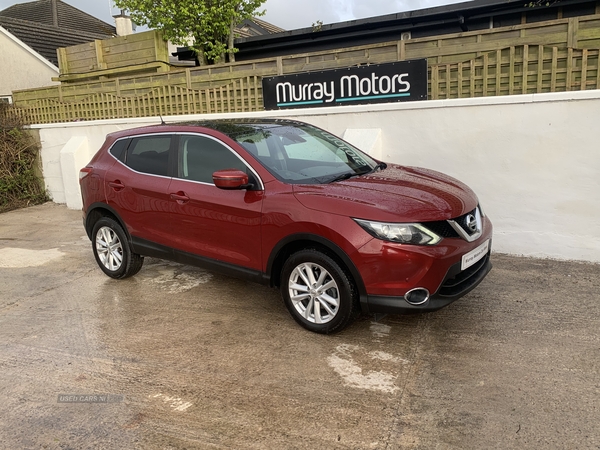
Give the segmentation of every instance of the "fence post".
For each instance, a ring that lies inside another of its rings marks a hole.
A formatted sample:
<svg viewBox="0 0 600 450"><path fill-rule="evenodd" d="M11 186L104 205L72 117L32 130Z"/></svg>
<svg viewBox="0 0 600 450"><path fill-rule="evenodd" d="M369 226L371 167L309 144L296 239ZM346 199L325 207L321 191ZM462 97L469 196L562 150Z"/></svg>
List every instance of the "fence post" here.
<svg viewBox="0 0 600 450"><path fill-rule="evenodd" d="M69 73L68 60L67 55L66 48L58 48L57 50L57 54L59 66L59 74L65 74Z"/></svg>
<svg viewBox="0 0 600 450"><path fill-rule="evenodd" d="M436 65L432 65L431 68L431 99L434 100L438 99L438 66Z"/></svg>
<svg viewBox="0 0 600 450"><path fill-rule="evenodd" d="M514 93L514 87L515 63L516 65L515 56L515 47L511 45L510 49L509 58L509 95L513 95Z"/></svg>
<svg viewBox="0 0 600 450"><path fill-rule="evenodd" d="M572 85L572 73L573 69L572 65L573 55L573 50L570 46L568 49L567 63L566 84L565 90L570 92Z"/></svg>
<svg viewBox="0 0 600 450"><path fill-rule="evenodd" d="M558 69L558 48L553 46L552 51L552 59L551 80L551 92L555 92L556 90L557 73Z"/></svg>
<svg viewBox="0 0 600 450"><path fill-rule="evenodd" d="M578 44L578 39L579 19L576 17L572 18L569 18L568 22L567 41L567 48L577 48Z"/></svg>
<svg viewBox="0 0 600 450"><path fill-rule="evenodd" d="M583 49L582 55L581 76L581 90L586 90L587 79L588 59L588 49Z"/></svg>
<svg viewBox="0 0 600 450"><path fill-rule="evenodd" d="M542 92L543 84L543 67L544 57L543 53L545 48L541 45L539 45L538 48L538 60L537 83L537 90L536 88L537 93L541 93Z"/></svg>
<svg viewBox="0 0 600 450"><path fill-rule="evenodd" d="M522 94L527 94L528 84L528 56L529 46L524 44L523 49L523 71Z"/></svg>
<svg viewBox="0 0 600 450"><path fill-rule="evenodd" d="M103 47L102 40L95 40L94 42L95 54L96 52L97 69L100 70L106 69L107 67L106 63L104 61Z"/></svg>

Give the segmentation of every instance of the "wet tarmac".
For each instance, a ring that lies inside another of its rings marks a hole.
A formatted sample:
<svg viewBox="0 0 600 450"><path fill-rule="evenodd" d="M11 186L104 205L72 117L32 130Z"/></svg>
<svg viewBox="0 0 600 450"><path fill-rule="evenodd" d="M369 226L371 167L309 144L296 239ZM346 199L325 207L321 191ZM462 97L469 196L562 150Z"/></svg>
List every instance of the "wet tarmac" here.
<svg viewBox="0 0 600 450"><path fill-rule="evenodd" d="M494 270L475 291L442 311L425 315L373 317L364 316L342 333L331 336L316 335L299 327L286 311L277 290L213 274L191 267L148 258L139 275L119 282L106 277L96 265L78 213L52 203L0 215L0 449L290 449L600 449L600 265L493 255Z"/></svg>

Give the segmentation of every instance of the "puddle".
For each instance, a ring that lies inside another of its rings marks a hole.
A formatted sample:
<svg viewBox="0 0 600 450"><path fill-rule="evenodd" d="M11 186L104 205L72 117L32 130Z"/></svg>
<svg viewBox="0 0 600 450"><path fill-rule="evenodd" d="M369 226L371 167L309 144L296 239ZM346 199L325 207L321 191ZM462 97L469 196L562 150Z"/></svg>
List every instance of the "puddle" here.
<svg viewBox="0 0 600 450"><path fill-rule="evenodd" d="M7 248L0 249L0 268L20 268L37 267L64 256L65 254L57 249L41 250L33 250L18 248Z"/></svg>
<svg viewBox="0 0 600 450"><path fill-rule="evenodd" d="M144 264L145 269L139 276L145 277L152 283L157 285L163 290L171 294L176 294L188 291L202 284L209 282L212 278L212 274L206 272L201 269L168 261L151 259L148 264Z"/></svg>
<svg viewBox="0 0 600 450"><path fill-rule="evenodd" d="M359 346L342 344L337 346L334 352L327 360L329 365L344 381L344 385L355 388L379 391L387 393L393 393L399 389L394 382L397 376L390 372L384 371L366 371L356 362L352 355L354 354L359 358L365 351ZM370 359L375 359L394 362L394 356L378 352L380 353L365 355Z"/></svg>
<svg viewBox="0 0 600 450"><path fill-rule="evenodd" d="M153 398L157 398L168 404L173 410L182 412L184 411L193 405L191 402L186 402L180 398L167 396L163 394L156 394L149 397Z"/></svg>
<svg viewBox="0 0 600 450"><path fill-rule="evenodd" d="M370 330L375 338L381 338L389 336L391 329L391 327L382 323L376 322L371 322L370 329Z"/></svg>
<svg viewBox="0 0 600 450"><path fill-rule="evenodd" d="M371 358L375 360L388 361L396 363L408 364L410 362L409 361L403 358L397 357L391 354L385 352L379 351L373 351L368 353L368 354Z"/></svg>

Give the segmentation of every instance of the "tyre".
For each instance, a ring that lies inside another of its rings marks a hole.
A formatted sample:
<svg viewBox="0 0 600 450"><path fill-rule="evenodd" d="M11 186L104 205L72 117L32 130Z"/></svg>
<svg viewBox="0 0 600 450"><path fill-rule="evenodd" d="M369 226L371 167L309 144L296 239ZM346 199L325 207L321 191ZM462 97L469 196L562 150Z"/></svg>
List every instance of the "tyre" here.
<svg viewBox="0 0 600 450"><path fill-rule="evenodd" d="M305 249L292 254L285 263L282 270L281 285L281 292L286 306L294 319L303 327L314 332L326 334L340 331L352 321L358 311L358 295L351 278L337 262L325 254L315 249Z"/></svg>
<svg viewBox="0 0 600 450"><path fill-rule="evenodd" d="M126 278L136 274L141 268L143 264L143 257L137 254L132 252L126 235L122 227L113 219L109 217L103 217L95 223L92 233L92 241L93 251L96 261L105 274L112 278L119 279Z"/></svg>

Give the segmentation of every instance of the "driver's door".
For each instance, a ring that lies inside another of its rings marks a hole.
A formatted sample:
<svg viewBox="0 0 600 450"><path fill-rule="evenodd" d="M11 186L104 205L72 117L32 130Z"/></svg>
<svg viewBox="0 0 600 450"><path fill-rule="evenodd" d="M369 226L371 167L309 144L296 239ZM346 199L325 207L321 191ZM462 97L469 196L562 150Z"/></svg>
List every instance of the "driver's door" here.
<svg viewBox="0 0 600 450"><path fill-rule="evenodd" d="M263 193L258 177L233 150L212 136L191 134L179 136L177 156L178 166L176 177L172 179L169 190L173 231L176 249L235 265L258 270L262 268L261 241L261 220ZM225 190L217 188L213 183L212 175L215 171L224 169L238 169L247 173L256 186L255 190Z"/></svg>

